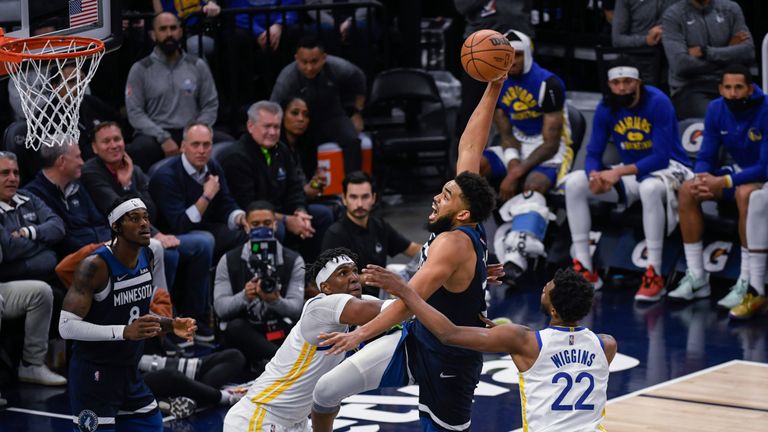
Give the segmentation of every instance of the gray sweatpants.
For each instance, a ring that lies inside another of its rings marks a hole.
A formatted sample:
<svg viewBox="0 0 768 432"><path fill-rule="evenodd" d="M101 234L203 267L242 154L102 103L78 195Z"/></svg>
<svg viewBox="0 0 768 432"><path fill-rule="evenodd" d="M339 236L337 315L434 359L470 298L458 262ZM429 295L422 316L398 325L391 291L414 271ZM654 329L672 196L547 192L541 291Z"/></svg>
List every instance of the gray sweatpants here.
<svg viewBox="0 0 768 432"><path fill-rule="evenodd" d="M40 365L44 364L48 346L48 336L53 304L53 296L51 288L47 283L41 281L27 280L4 282L0 283L0 327L3 319L14 319L26 316L25 323L25 333L22 359L28 363L35 365Z"/></svg>

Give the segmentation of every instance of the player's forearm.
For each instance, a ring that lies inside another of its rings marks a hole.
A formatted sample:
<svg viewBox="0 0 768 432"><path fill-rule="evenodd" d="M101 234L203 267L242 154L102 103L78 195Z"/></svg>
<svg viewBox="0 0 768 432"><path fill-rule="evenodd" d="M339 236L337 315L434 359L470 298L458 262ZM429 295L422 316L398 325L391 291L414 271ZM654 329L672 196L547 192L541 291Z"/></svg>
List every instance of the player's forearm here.
<svg viewBox="0 0 768 432"><path fill-rule="evenodd" d="M393 326L409 318L412 314L401 300L397 300L382 310L380 314L357 330L364 340L368 340L388 330Z"/></svg>
<svg viewBox="0 0 768 432"><path fill-rule="evenodd" d="M82 317L68 311L62 310L59 322L59 332L63 339L67 339L85 341L115 341L124 340L124 335L125 325L98 325L83 320Z"/></svg>
<svg viewBox="0 0 768 432"><path fill-rule="evenodd" d="M403 295L402 299L407 307L418 319L423 324L428 328L433 335L439 339L442 344L454 344L451 335L455 334L458 329L450 320L423 300L415 291L410 290Z"/></svg>
<svg viewBox="0 0 768 432"><path fill-rule="evenodd" d="M479 172L480 159L483 151L486 145L491 123L493 119L496 105L503 83L502 81L489 82L481 99L470 118L460 139L458 149L457 174L465 171L469 171L475 173Z"/></svg>

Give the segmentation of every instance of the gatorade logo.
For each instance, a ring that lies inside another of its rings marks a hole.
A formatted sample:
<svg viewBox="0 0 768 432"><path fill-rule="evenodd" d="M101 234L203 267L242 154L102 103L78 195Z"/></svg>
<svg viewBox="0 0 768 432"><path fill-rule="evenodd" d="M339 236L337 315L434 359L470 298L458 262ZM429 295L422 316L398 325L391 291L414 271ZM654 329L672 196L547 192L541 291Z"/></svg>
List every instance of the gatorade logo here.
<svg viewBox="0 0 768 432"><path fill-rule="evenodd" d="M703 140L703 131L704 127L703 122L695 122L688 126L683 133L682 138L682 144L686 152L693 154L698 152L700 150Z"/></svg>
<svg viewBox="0 0 768 432"><path fill-rule="evenodd" d="M704 269L708 272L715 273L724 270L733 245L733 242L715 241L706 246L703 252Z"/></svg>
<svg viewBox="0 0 768 432"><path fill-rule="evenodd" d="M648 260L646 243L645 239L636 244L632 252L631 259L633 265L642 269L647 268L648 264Z"/></svg>

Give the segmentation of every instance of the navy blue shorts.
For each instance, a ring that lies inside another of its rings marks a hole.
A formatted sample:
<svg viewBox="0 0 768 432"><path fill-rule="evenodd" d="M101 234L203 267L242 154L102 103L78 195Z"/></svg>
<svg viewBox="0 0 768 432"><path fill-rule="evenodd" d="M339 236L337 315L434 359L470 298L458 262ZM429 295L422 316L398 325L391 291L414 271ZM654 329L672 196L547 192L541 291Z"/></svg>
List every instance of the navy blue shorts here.
<svg viewBox="0 0 768 432"><path fill-rule="evenodd" d="M412 333L413 322L407 322L404 326L400 342L382 379L380 387L398 387L408 384L408 371L419 388L419 404L420 420L423 431L460 431L469 430L474 393L482 371L482 358L479 354L470 358L465 358L438 352L429 348Z"/></svg>
<svg viewBox="0 0 768 432"><path fill-rule="evenodd" d="M162 420L154 396L144 382L136 366L120 366L95 364L80 360L73 356L70 362L68 391L73 414L74 430L91 431L97 421L98 430L114 430L125 429L123 423L132 422L131 430L143 431L163 431Z"/></svg>

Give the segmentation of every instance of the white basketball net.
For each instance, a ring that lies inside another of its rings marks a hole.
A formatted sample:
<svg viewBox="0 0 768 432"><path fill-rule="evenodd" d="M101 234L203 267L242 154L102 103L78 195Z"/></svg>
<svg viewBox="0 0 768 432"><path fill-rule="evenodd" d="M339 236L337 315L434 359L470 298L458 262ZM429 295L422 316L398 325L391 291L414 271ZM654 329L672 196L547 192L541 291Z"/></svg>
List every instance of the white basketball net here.
<svg viewBox="0 0 768 432"><path fill-rule="evenodd" d="M27 122L27 130L25 142L26 147L37 151L43 145L50 146L77 143L81 135L78 126L80 106L88 84L94 76L104 52L100 51L66 59L58 58L24 58L20 63L4 62L7 70L20 96L22 109ZM42 48L36 47L32 49L23 41L17 41L21 46L21 50L14 50L22 54L56 54L80 52L95 48L96 43L87 46L72 40L68 46L53 46L48 41Z"/></svg>

